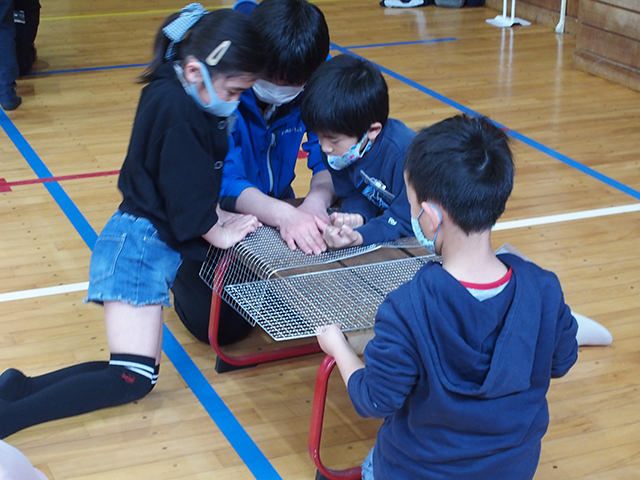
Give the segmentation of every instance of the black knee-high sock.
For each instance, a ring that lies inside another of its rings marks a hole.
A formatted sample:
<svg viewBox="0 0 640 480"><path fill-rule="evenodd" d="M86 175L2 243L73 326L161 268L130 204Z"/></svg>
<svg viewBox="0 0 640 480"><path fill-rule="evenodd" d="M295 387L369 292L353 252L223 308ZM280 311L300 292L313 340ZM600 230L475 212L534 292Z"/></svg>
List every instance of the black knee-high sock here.
<svg viewBox="0 0 640 480"><path fill-rule="evenodd" d="M102 368L94 364L103 362L95 362L83 372L76 368L65 369L47 374L48 378L39 383L39 389L26 396L12 401L0 400L0 438L4 438L27 427L56 419L68 417L134 401L146 395L153 387L157 378L155 359L136 355L114 354L108 364Z"/></svg>
<svg viewBox="0 0 640 480"><path fill-rule="evenodd" d="M75 375L108 368L109 362L105 361L95 361L75 365L34 377L28 377L18 370L11 368L5 371L0 377L0 399L8 401L15 401L37 392L65 378Z"/></svg>

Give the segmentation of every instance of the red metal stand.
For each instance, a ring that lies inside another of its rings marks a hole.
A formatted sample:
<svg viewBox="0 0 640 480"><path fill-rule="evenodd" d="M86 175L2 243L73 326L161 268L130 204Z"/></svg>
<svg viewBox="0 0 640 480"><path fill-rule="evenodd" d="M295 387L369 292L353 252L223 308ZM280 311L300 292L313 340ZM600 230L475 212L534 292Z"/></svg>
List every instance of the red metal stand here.
<svg viewBox="0 0 640 480"><path fill-rule="evenodd" d="M325 467L322 463L320 457L320 447L324 414L326 402L326 397L328 386L328 382L332 371L335 366L335 359L327 355L320 365L316 380L311 417L311 424L309 436L309 453L317 468L319 473L326 478L330 480L357 480L361 479L361 467L356 467L343 470L333 470Z"/></svg>
<svg viewBox="0 0 640 480"><path fill-rule="evenodd" d="M218 356L218 361L215 369L219 373L237 368L255 366L256 364L321 352L321 348L315 340L311 343L281 348L279 349L237 356L231 356L227 355L223 352L218 344L218 333L220 317L220 307L222 300L221 296L223 285L223 280L227 269L234 258L231 251L227 251L216 267L212 288L212 296L209 326L209 341L211 346L215 351ZM227 366L221 365L220 360L228 365Z"/></svg>

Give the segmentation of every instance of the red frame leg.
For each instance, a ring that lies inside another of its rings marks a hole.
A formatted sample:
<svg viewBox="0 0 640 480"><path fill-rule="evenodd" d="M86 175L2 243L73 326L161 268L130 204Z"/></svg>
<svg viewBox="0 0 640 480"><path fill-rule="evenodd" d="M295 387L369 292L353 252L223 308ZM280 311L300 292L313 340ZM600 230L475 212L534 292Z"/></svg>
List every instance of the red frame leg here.
<svg viewBox="0 0 640 480"><path fill-rule="evenodd" d="M361 479L361 467L355 467L343 470L333 470L326 467L322 464L320 457L320 447L324 414L326 403L326 397L330 375L335 366L335 359L327 355L323 360L319 368L316 381L311 417L311 423L309 437L309 453L319 472L327 478L331 480L357 480Z"/></svg>
<svg viewBox="0 0 640 480"><path fill-rule="evenodd" d="M321 352L321 348L315 340L307 344L286 347L274 350L249 354L238 356L231 356L227 355L223 352L218 344L218 333L220 318L220 306L222 301L221 294L223 286L223 281L226 271L233 259L233 255L231 251L227 251L216 267L212 288L212 296L209 326L209 341L211 346L215 351L219 358L230 365L241 367L283 359Z"/></svg>

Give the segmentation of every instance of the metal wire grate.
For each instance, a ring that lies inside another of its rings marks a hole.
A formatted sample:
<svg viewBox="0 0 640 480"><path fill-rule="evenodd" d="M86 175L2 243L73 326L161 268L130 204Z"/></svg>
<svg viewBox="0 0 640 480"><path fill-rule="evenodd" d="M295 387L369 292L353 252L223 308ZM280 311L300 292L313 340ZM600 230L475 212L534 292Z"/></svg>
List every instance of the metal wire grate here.
<svg viewBox="0 0 640 480"><path fill-rule="evenodd" d="M214 247L210 248L205 262L200 273L201 278L212 288L216 267L225 255L230 252L236 263L241 263L249 269L251 273L247 272L242 269L235 270L236 265L230 265L230 269L225 273L228 279L224 284L241 283L255 279L267 279L276 273L282 272L286 270L325 264L352 257L376 250L383 247L394 248L416 248L421 246L415 238L403 238L396 241L383 244L374 244L324 252L318 255L307 255L300 250L291 251L273 227L264 226L249 235L230 250L221 250Z"/></svg>
<svg viewBox="0 0 640 480"><path fill-rule="evenodd" d="M297 274L301 277L326 270L329 264L385 248L402 248L406 249L419 248L426 252L419 242L414 238L403 238L389 243L361 246L325 252L319 255L307 255L299 250L291 251L275 229L265 226L248 236L231 249L223 250L211 247L200 272L201 277L209 287L216 291L220 297L235 309L253 326L257 322L256 307L247 306L245 302L240 303L227 287L271 280L274 276L291 278ZM261 298L260 294L255 292L246 294L257 302ZM278 317L279 313L276 308L272 322L287 321ZM334 273L345 269L337 265L332 265ZM298 286L304 290L303 280L297 280ZM272 296L273 305L277 305L280 301ZM287 304L287 299L283 296L282 305ZM382 300L383 296L375 305L374 311ZM356 294L346 290L347 295ZM332 291L326 286L326 292ZM257 292L262 287L255 287Z"/></svg>
<svg viewBox="0 0 640 480"><path fill-rule="evenodd" d="M314 336L316 327L340 321L343 331L356 330L373 326L375 313L387 294L412 278L421 267L436 256L427 255L423 257L416 257L374 264L258 281L249 283L226 286L225 291L246 314L257 323L275 340L283 340Z"/></svg>

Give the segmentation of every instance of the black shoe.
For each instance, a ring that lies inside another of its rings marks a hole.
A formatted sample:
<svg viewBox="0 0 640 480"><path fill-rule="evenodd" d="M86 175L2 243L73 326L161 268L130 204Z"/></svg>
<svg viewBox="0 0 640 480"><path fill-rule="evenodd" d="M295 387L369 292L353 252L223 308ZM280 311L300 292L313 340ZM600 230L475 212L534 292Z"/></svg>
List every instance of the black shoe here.
<svg viewBox="0 0 640 480"><path fill-rule="evenodd" d="M22 102L22 98L18 96L14 96L11 100L5 101L0 101L3 110L7 111L11 111L17 109L20 105Z"/></svg>

